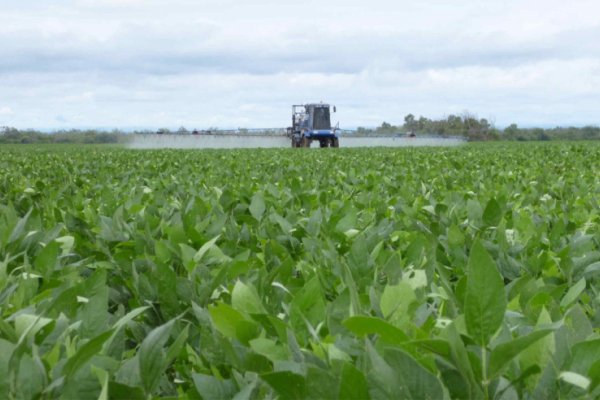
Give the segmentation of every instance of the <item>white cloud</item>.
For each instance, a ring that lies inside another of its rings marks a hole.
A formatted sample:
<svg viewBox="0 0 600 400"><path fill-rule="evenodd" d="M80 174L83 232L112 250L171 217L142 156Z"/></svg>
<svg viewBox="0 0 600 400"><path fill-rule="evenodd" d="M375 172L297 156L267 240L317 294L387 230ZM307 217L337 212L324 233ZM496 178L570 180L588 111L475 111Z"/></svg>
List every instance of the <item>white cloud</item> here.
<svg viewBox="0 0 600 400"><path fill-rule="evenodd" d="M0 107L0 115L5 116L9 116L14 114L14 111L9 107Z"/></svg>
<svg viewBox="0 0 600 400"><path fill-rule="evenodd" d="M0 104L10 102L19 113L3 114L11 125L24 126L138 126L286 126L290 103L322 100L337 103L342 126L373 125L385 120L399 123L408 112L434 117L470 110L483 116L493 116L500 126L515 122L522 124L598 124L600 53L600 24L597 19L600 6L596 1L578 0L567 3L551 0L484 2L472 0L419 2L372 0L367 4L358 0L253 1L215 0L193 1L85 0L65 1L8 1L0 17Z"/></svg>

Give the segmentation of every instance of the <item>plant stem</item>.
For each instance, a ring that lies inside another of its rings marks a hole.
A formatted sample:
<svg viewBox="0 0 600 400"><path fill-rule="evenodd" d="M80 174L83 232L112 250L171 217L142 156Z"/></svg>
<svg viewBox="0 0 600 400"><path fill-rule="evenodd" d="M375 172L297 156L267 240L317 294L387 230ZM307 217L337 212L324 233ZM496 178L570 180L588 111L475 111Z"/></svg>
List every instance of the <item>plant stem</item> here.
<svg viewBox="0 0 600 400"><path fill-rule="evenodd" d="M482 367L482 381L484 392L484 396L486 400L490 399L489 398L488 388L487 369L487 355L485 346L481 346Z"/></svg>

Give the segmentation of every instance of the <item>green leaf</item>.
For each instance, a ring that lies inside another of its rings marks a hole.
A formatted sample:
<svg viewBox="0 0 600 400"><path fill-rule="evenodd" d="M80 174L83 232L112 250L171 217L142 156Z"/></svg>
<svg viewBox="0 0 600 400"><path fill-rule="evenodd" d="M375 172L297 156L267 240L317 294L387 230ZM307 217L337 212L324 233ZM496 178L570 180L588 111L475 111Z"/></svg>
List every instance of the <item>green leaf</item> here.
<svg viewBox="0 0 600 400"><path fill-rule="evenodd" d="M315 276L304 285L295 295L291 303L290 320L293 326L299 329L305 326L306 320L314 327L326 319L326 305L323 296L321 285L317 276Z"/></svg>
<svg viewBox="0 0 600 400"><path fill-rule="evenodd" d="M407 342L407 345L414 346L431 352L441 356L447 359L451 358L451 351L449 343L445 340L437 339L419 339Z"/></svg>
<svg viewBox="0 0 600 400"><path fill-rule="evenodd" d="M67 378L72 376L89 360L100 352L105 342L112 334L113 330L111 329L95 337L82 346L75 354L75 355L68 359L63 369L63 375Z"/></svg>
<svg viewBox="0 0 600 400"><path fill-rule="evenodd" d="M168 366L179 354L185 345L189 335L189 330L190 326L186 325L184 329L180 333L173 343L169 347L166 354L165 362Z"/></svg>
<svg viewBox="0 0 600 400"><path fill-rule="evenodd" d="M453 224L448 229L447 237L448 241L448 243L452 246L461 246L464 244L465 238L463 234L458 226Z"/></svg>
<svg viewBox="0 0 600 400"><path fill-rule="evenodd" d="M410 355L399 349L386 349L384 358L388 365L392 368L396 375L398 385L403 387L404 398L424 400L429 399L434 400L441 399L445 396L441 384L438 378L422 366L413 358Z"/></svg>
<svg viewBox="0 0 600 400"><path fill-rule="evenodd" d="M413 305L417 299L414 291L410 284L404 281L396 285L390 285L386 286L380 300L380 308L385 318L393 325L400 328L407 328L412 318Z"/></svg>
<svg viewBox="0 0 600 400"><path fill-rule="evenodd" d="M502 211L497 201L492 197L487 204L483 213L482 219L485 225L490 226L497 226L500 222L502 218Z"/></svg>
<svg viewBox="0 0 600 400"><path fill-rule="evenodd" d="M217 241L220 237L220 235L217 235L217 236L213 238L207 242L203 244L193 257L193 261L197 262L201 261L205 254L215 245Z"/></svg>
<svg viewBox="0 0 600 400"><path fill-rule="evenodd" d="M366 348L366 353L368 357L369 365L368 376L369 388L370 394L372 398L398 398L402 399L408 397L405 386L399 383L395 372L385 361L379 354L368 340L365 340Z"/></svg>
<svg viewBox="0 0 600 400"><path fill-rule="evenodd" d="M18 220L18 221L14 227L8 239L8 243L11 243L15 241L20 238L23 234L23 233L32 211L32 209L30 209L24 217Z"/></svg>
<svg viewBox="0 0 600 400"><path fill-rule="evenodd" d="M19 314L15 319L15 332L19 337L26 331L28 332L27 335L30 338L36 335L36 333L40 330L45 326L52 322L52 320L48 318L44 318L40 316L28 314Z"/></svg>
<svg viewBox="0 0 600 400"><path fill-rule="evenodd" d="M339 394L338 398L341 400L346 399L362 399L366 400L370 399L367 382L363 373L362 373L351 364L345 362L342 368L339 390Z"/></svg>
<svg viewBox="0 0 600 400"><path fill-rule="evenodd" d="M555 353L555 340L554 335L549 335L528 346L519 356L519 360L523 371L533 367L543 370L551 359L553 354ZM542 308L536 324L536 328L542 325L547 325L552 323L550 315L545 308ZM533 384L538 379L532 376L527 379Z"/></svg>
<svg viewBox="0 0 600 400"><path fill-rule="evenodd" d="M163 348L169 338L171 330L175 321L174 319L156 328L149 333L143 341L138 352L139 360L140 374L143 386L147 394L152 394L158 383L160 377L167 366L167 362L165 352Z"/></svg>
<svg viewBox="0 0 600 400"><path fill-rule="evenodd" d="M580 388L584 390L587 390L591 383L590 379L580 374L574 372L568 371L564 371L559 374L559 379L563 380L563 381Z"/></svg>
<svg viewBox="0 0 600 400"><path fill-rule="evenodd" d="M249 208L251 215L258 221L260 221L265 211L265 203L262 194L256 192L252 198Z"/></svg>
<svg viewBox="0 0 600 400"><path fill-rule="evenodd" d="M101 386L101 391L99 397L98 395L98 400L109 400L108 394L109 395L108 389L109 379L109 373L103 369L98 367L92 366L92 372L95 374L99 381Z"/></svg>
<svg viewBox="0 0 600 400"><path fill-rule="evenodd" d="M132 387L119 382L110 381L108 387L109 399L116 399L139 400L146 400L143 391L140 387Z"/></svg>
<svg viewBox="0 0 600 400"><path fill-rule="evenodd" d="M349 330L355 334L361 337L371 334L378 334L385 342L398 345L406 342L410 339L402 330L379 318L364 316L354 316L343 321L343 325Z"/></svg>
<svg viewBox="0 0 600 400"><path fill-rule="evenodd" d="M261 375L261 378L271 386L281 397L281 399L304 399L306 396L306 382L304 377L295 373L288 371L281 371Z"/></svg>
<svg viewBox="0 0 600 400"><path fill-rule="evenodd" d="M220 303L215 306L209 306L209 312L214 325L217 329L220 332L225 336L231 339L236 337L236 332L238 324L242 321L244 321L244 316L239 312L230 306L224 303Z"/></svg>
<svg viewBox="0 0 600 400"><path fill-rule="evenodd" d="M477 240L472 247L468 263L468 274L465 301L465 319L467 331L473 338L478 345L483 346L487 345L490 339L498 329L503 321L507 303L503 280L494 262L479 240Z"/></svg>
<svg viewBox="0 0 600 400"><path fill-rule="evenodd" d="M571 371L583 374L588 374L590 367L598 360L600 360L600 339L595 339L576 343L571 350L571 358L568 363L568 369Z"/></svg>
<svg viewBox="0 0 600 400"><path fill-rule="evenodd" d="M35 259L34 264L35 270L41 274L45 279L49 279L51 275L54 271L58 263L58 259L61 248L61 244L56 241L52 241L43 248L38 254Z"/></svg>
<svg viewBox="0 0 600 400"><path fill-rule="evenodd" d="M281 345L276 344L276 342L272 340L265 338L258 338L249 341L250 346L252 350L258 354L262 355L266 357L273 362L281 360L285 360L288 358L289 354L286 348Z"/></svg>
<svg viewBox="0 0 600 400"><path fill-rule="evenodd" d="M220 380L212 376L208 375L193 373L192 376L195 388L204 400L221 400L232 399L236 392L235 384L228 380Z"/></svg>
<svg viewBox="0 0 600 400"><path fill-rule="evenodd" d="M241 281L238 280L234 286L231 296L233 296L231 300L233 308L249 314L265 314L266 312L258 295L255 288L250 284L245 284Z"/></svg>
<svg viewBox="0 0 600 400"><path fill-rule="evenodd" d="M156 283L160 308L163 318L168 320L177 316L179 312L179 300L177 294L177 276L174 270L167 264L159 262L157 266L157 271L160 277Z"/></svg>
<svg viewBox="0 0 600 400"><path fill-rule="evenodd" d="M472 398L479 398L483 393L480 388L480 386L475 378L474 368L473 367L470 360L469 355L458 331L456 327L456 322L453 322L447 326L446 331L450 348L450 359L468 386L468 391L471 395Z"/></svg>
<svg viewBox="0 0 600 400"><path fill-rule="evenodd" d="M350 209L345 214L343 218L336 224L335 229L337 232L344 233L348 231L356 226L357 220L356 210Z"/></svg>
<svg viewBox="0 0 600 400"><path fill-rule="evenodd" d="M489 375L490 379L494 378L519 354L533 344L544 337L553 332L553 330L547 329L532 332L524 336L518 337L508 342L500 344L492 350L490 358Z"/></svg>
<svg viewBox="0 0 600 400"><path fill-rule="evenodd" d="M561 307L565 308L567 307L577 300L586 287L586 282L585 278L581 278L575 285L571 286L561 301L560 304Z"/></svg>
<svg viewBox="0 0 600 400"><path fill-rule="evenodd" d="M124 316L119 319L112 327L116 330L120 329L125 326L125 325L150 308L150 306L141 306L143 307L139 307L132 310Z"/></svg>

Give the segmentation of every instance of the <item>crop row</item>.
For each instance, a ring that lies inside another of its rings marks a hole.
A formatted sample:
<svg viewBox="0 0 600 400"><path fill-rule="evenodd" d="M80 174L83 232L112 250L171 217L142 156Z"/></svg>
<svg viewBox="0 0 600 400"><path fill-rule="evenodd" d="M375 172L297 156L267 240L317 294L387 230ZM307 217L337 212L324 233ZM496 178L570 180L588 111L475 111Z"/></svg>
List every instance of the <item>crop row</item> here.
<svg viewBox="0 0 600 400"><path fill-rule="evenodd" d="M475 398L572 398L600 396L600 357L598 277L600 272L600 145L559 143L539 145L470 145L457 148L294 150L137 151L116 148L20 147L0 148L0 392L15 398L137 398L163 397L200 398Z"/></svg>

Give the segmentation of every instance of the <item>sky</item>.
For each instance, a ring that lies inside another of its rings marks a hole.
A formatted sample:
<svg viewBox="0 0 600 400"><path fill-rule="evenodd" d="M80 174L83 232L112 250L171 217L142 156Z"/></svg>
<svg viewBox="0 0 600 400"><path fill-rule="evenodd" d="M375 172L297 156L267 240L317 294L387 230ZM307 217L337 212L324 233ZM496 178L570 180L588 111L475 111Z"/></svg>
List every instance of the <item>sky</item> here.
<svg viewBox="0 0 600 400"><path fill-rule="evenodd" d="M600 125L600 2L596 0L502 0L426 0L422 1L354 0L296 1L276 0L184 0L0 0L0 126L46 129L93 127L114 128L237 128L284 127L290 124L291 105L322 101L338 106L333 118L343 128L380 125L384 121L400 125L407 113L434 119L467 112L489 120L501 128L514 122L521 126Z"/></svg>

